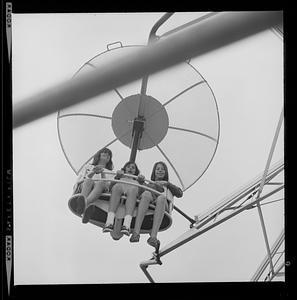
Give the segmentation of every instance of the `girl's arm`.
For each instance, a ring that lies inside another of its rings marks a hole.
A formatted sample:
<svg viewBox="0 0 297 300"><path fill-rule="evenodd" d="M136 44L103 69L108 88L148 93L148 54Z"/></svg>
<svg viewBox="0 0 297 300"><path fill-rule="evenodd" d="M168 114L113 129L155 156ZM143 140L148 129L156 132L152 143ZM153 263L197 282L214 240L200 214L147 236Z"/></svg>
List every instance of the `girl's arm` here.
<svg viewBox="0 0 297 300"><path fill-rule="evenodd" d="M151 188L156 190L161 193L164 192L164 189L161 183L155 182L157 183L151 184L153 183L149 183L148 186L151 187Z"/></svg>
<svg viewBox="0 0 297 300"><path fill-rule="evenodd" d="M83 177L86 178L91 178L93 177L95 173L94 170L94 166L90 164L89 164L85 165L85 167L83 173L84 174Z"/></svg>
<svg viewBox="0 0 297 300"><path fill-rule="evenodd" d="M169 189L173 196L178 197L176 198L181 198L183 196L183 192L182 189L169 182L167 184L167 188Z"/></svg>
<svg viewBox="0 0 297 300"><path fill-rule="evenodd" d="M117 182L110 182L109 189L110 193L111 192L113 187ZM116 176L115 175L114 179L119 179L117 178L116 177Z"/></svg>
<svg viewBox="0 0 297 300"><path fill-rule="evenodd" d="M137 181L138 183L142 185L145 183L145 177L144 176L140 174L139 176L138 174Z"/></svg>
<svg viewBox="0 0 297 300"><path fill-rule="evenodd" d="M117 171L115 176L114 179L116 180L120 180L122 177L124 173L122 173L124 172L120 170L118 171ZM111 182L109 186L109 190L111 191L113 187L117 182Z"/></svg>
<svg viewBox="0 0 297 300"><path fill-rule="evenodd" d="M93 174L91 174L92 178L95 174L101 174L101 178L106 178L106 177L104 173L104 166L102 165L95 165L93 168L91 173Z"/></svg>
<svg viewBox="0 0 297 300"><path fill-rule="evenodd" d="M77 182L83 182L84 180L88 175L91 171L92 167L91 168L90 164L86 164L86 166L85 164L79 173L77 178Z"/></svg>
<svg viewBox="0 0 297 300"><path fill-rule="evenodd" d="M119 180L123 177L124 173L122 170L118 170L116 173L116 176L113 178Z"/></svg>
<svg viewBox="0 0 297 300"><path fill-rule="evenodd" d="M95 174L95 173L96 172L92 171L88 173L87 176L88 178L92 178Z"/></svg>

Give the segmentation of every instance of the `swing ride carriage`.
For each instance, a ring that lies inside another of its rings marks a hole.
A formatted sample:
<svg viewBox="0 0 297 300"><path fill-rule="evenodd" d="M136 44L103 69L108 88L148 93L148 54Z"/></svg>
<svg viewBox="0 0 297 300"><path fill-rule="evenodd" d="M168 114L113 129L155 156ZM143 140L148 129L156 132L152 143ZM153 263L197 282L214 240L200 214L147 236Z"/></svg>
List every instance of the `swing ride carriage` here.
<svg viewBox="0 0 297 300"><path fill-rule="evenodd" d="M195 184L204 173L212 161L219 142L219 117L217 104L213 93L208 83L196 69L187 61L171 69L116 89L100 98L98 102L93 98L89 104L78 105L58 112L58 129L60 142L65 156L73 170L78 174L85 164L89 163L98 149L109 147L116 156L120 153L127 153L125 160L135 162L140 166L145 166L145 170L150 170L155 161L165 161L169 167L169 173L173 183L181 187L184 192ZM95 68L99 68L102 63L137 51L141 46L123 46L121 42L116 42L108 45L106 51L96 56L83 65L75 75L77 77ZM97 200L87 207L86 213L90 215L89 223L103 228L106 220L111 192L102 194ZM159 231L167 230L172 224L171 210L175 209L193 223L196 222L174 205L172 194L168 191L166 196L169 203L169 208L165 213ZM120 230L125 213L124 201L126 197L122 196L121 204L117 210L114 229L111 235L114 240L119 240L123 235ZM155 206L151 203L143 221L140 233L149 233L152 227ZM76 191L77 197L71 197L68 204L71 211L79 217L83 217L81 213L77 211L77 199L82 196ZM149 43L153 43L157 38L155 31L172 14L166 14L153 29L149 38ZM161 193L146 186L131 182L126 183L160 195ZM109 179L97 179L103 181L120 182L114 178L116 172L105 172ZM77 138L84 146L84 152L77 153ZM133 214L131 226L133 231L138 207L137 204ZM186 149L199 149L199 155L192 151L186 151ZM187 153L187 159L183 158L182 152ZM193 111L194 102L198 109ZM146 179L145 183L153 183ZM89 156L88 161L82 160ZM183 109L180 108L182 102Z"/></svg>

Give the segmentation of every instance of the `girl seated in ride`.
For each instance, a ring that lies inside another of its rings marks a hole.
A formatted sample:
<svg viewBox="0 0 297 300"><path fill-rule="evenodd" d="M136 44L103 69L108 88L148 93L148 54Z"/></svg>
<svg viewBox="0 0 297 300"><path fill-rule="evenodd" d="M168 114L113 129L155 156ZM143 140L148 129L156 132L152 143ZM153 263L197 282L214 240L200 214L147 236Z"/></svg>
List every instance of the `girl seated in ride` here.
<svg viewBox="0 0 297 300"><path fill-rule="evenodd" d="M115 179L119 179L123 182L112 183L112 186L110 186L111 194L108 212L107 219L104 227L102 232L109 232L113 231L114 227L114 222L116 211L120 204L121 196L124 195L127 197L125 203L125 215L123 224L121 228L121 233L126 235L130 235L130 227L133 213L136 203L137 196L139 195L139 187L129 184L125 184L125 182L140 183L144 183L144 176L139 175L139 170L137 166L134 162L127 162L121 170L117 171L117 176L116 174ZM127 174L138 176L137 178L132 178L128 176L124 176Z"/></svg>
<svg viewBox="0 0 297 300"><path fill-rule="evenodd" d="M111 182L105 181L100 181L97 179L106 178L106 176L103 171L106 170L113 170L112 151L107 148L103 148L94 155L92 163L89 163L84 166L79 175L76 184L74 188L75 194L70 198L76 198L77 204L77 213L83 214L87 206L97 199L103 192L108 190L109 184ZM88 221L83 218L84 224Z"/></svg>
<svg viewBox="0 0 297 300"><path fill-rule="evenodd" d="M151 230L149 239L147 241L148 244L156 248L160 246L160 241L156 238L166 209L168 211L168 203L166 195L168 189L172 194L174 196L179 198L183 196L183 191L178 187L170 183L169 180L168 168L164 162L158 162L154 164L151 176L151 181L156 182L153 184L149 183L148 186L164 194L158 195L153 193L149 191L144 191L141 195L141 197L135 222L134 230L130 238L130 242L138 242L140 237L140 232L141 226L145 216L150 204L151 203L155 205L154 216L153 221L153 225Z"/></svg>

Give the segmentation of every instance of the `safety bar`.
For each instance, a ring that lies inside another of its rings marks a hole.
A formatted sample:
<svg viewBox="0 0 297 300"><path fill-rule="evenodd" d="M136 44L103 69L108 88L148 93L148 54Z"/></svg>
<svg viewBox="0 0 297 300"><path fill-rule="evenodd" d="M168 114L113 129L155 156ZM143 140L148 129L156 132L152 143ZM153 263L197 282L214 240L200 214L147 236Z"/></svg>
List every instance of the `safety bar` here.
<svg viewBox="0 0 297 300"><path fill-rule="evenodd" d="M167 198L167 199L172 207L169 208L170 212L173 208L174 209L188 220L191 224L190 226L192 227L195 222L196 224L197 220L195 219L193 219L186 214L180 209L175 205L173 205L173 199ZM154 193L158 195L163 195L163 193L159 192L158 191L151 188L137 183L130 182L126 181L128 182L124 182L126 184L130 184L128 185L139 187ZM103 181L110 182L123 183L123 182L122 180L112 179L102 178L100 179L92 179L95 181ZM139 177L131 174L124 174L123 176L124 176L131 178L136 179ZM116 172L108 171L103 171L104 174L112 175L116 175L117 174ZM144 179L144 181L149 183L156 184L156 182L146 179Z"/></svg>
<svg viewBox="0 0 297 300"><path fill-rule="evenodd" d="M160 196L160 195L164 195L163 193L159 192L156 190L147 186L132 182L115 179L102 178L100 179L91 179L94 181L103 181L108 182L123 183L140 188L142 188ZM125 174L122 176L132 177L130 178L137 179L137 176L129 174ZM116 174L115 172L104 171L105 174L117 175ZM166 197L168 201L172 204L174 200L167 197ZM155 182L148 180L144 180L151 183L155 183Z"/></svg>
<svg viewBox="0 0 297 300"><path fill-rule="evenodd" d="M123 183L134 186L139 187L140 187L147 190L157 194L159 195L163 195L163 194L153 189L146 186L141 185L136 183L114 179L109 179L104 178L100 179L94 179L94 181L105 181L110 182Z"/></svg>
<svg viewBox="0 0 297 300"><path fill-rule="evenodd" d="M137 179L139 177L131 174L125 173L124 172L123 176L128 177L133 179ZM117 172L107 171L103 171L104 174L111 175L117 175ZM144 181L152 184L156 184L156 182L146 179L144 179Z"/></svg>

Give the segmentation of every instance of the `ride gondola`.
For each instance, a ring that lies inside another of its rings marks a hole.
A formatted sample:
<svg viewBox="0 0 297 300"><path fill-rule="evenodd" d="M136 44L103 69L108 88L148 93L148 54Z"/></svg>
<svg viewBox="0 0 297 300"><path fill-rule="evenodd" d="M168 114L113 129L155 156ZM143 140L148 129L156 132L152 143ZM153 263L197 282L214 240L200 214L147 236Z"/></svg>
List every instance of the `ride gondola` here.
<svg viewBox="0 0 297 300"><path fill-rule="evenodd" d="M141 170L149 170L154 162L162 160L167 163L172 182L185 191L197 182L208 168L215 154L218 145L220 132L218 108L214 94L204 77L191 65L189 60L175 66L120 87L83 103L59 111L57 118L58 136L63 153L73 171L78 175L82 169L92 158L100 148L109 147L115 155L116 160L119 153L121 158L130 156L129 161L137 161ZM107 50L91 59L82 66L74 76L77 77L103 65L129 53L137 53L137 49L144 46L124 46L120 41L107 45ZM104 226L107 215L110 193L103 193L98 199L87 208L90 218L89 223L100 227ZM121 197L121 204L116 213L115 227L111 235L116 241L122 237L120 230L125 212L124 207L125 197ZM161 224L160 231L167 230L172 224L173 197L168 189L167 197L170 204ZM155 207L151 204L142 225L141 233L150 233ZM69 200L68 205L72 213L81 218L82 214L77 211L77 199L73 197ZM151 32L149 42L156 42L156 25ZM101 180L111 180L117 182L113 177L116 173L105 172L110 178ZM133 230L137 210L136 206L131 225ZM191 107L199 107L195 111ZM76 186L75 194L79 192Z"/></svg>

